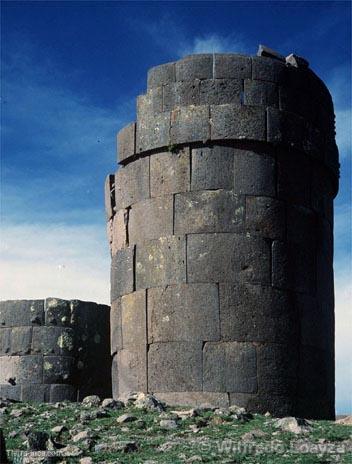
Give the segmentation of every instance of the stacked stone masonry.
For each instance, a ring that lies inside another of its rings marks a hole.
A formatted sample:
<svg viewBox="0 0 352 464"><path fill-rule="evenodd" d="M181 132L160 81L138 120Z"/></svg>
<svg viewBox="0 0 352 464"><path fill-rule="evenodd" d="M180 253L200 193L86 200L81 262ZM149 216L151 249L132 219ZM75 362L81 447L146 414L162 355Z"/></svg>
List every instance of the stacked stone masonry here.
<svg viewBox="0 0 352 464"><path fill-rule="evenodd" d="M107 177L105 192L109 242L111 249L111 353L113 357L113 393L116 398L130 391L153 392L169 402L186 404L243 405L253 411L318 418L332 418L334 414L334 300L332 258L333 252L333 199L337 193L339 165L335 137L333 105L328 90L303 59L282 60L269 57L213 54L189 56L179 61L155 67L148 72L148 93L137 98L137 122L129 125L118 133L118 159L121 165L115 174Z"/></svg>
<svg viewBox="0 0 352 464"><path fill-rule="evenodd" d="M53 298L42 300L12 300L0 302L0 396L17 400L40 402L53 402L67 400L80 400L91 393L107 397L111 395L111 363L109 337L109 324L110 310L108 306L74 300L70 301Z"/></svg>

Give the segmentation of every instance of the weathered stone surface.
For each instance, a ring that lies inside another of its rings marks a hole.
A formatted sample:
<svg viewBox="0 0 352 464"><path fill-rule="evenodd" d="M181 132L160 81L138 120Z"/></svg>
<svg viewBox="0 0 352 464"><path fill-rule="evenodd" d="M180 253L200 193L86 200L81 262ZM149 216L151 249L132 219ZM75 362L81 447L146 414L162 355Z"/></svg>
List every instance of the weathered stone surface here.
<svg viewBox="0 0 352 464"><path fill-rule="evenodd" d="M137 246L136 253L136 289L155 287L181 283L186 281L186 251L185 238L177 236L167 236L149 242L142 245Z"/></svg>
<svg viewBox="0 0 352 464"><path fill-rule="evenodd" d="M285 63L278 60L274 60L267 57L258 56L252 58L252 79L257 80L269 81L277 83L285 82L285 79L287 75L287 69Z"/></svg>
<svg viewBox="0 0 352 464"><path fill-rule="evenodd" d="M184 284L180 285L174 285L163 288L155 288L148 290L148 343L158 342L183 341L198 341L219 340L220 333L219 326L219 312L218 289L215 284Z"/></svg>
<svg viewBox="0 0 352 464"><path fill-rule="evenodd" d="M176 108L171 113L170 144L178 144L201 141L204 143L210 139L209 112L209 106L205 105L199 106L192 106Z"/></svg>
<svg viewBox="0 0 352 464"><path fill-rule="evenodd" d="M167 147L170 142L170 112L164 112L162 113L154 113L156 114L145 113L144 116L139 118L137 122L136 143L136 152L138 153L158 148Z"/></svg>
<svg viewBox="0 0 352 464"><path fill-rule="evenodd" d="M147 391L147 346L140 344L135 346L118 351L117 356L118 388L118 395L120 396L132 391L143 392Z"/></svg>
<svg viewBox="0 0 352 464"><path fill-rule="evenodd" d="M127 237L129 219L130 209L121 209L115 214L112 220L111 229L111 254L114 255L118 252L117 251L127 247L128 245L128 235Z"/></svg>
<svg viewBox="0 0 352 464"><path fill-rule="evenodd" d="M285 289L289 289L312 294L315 292L317 279L316 273L315 256L314 250L304 244L292 243L287 243L279 241L274 241L272 245L272 282L274 287Z"/></svg>
<svg viewBox="0 0 352 464"><path fill-rule="evenodd" d="M261 394L280 395L295 395L297 390L298 354L298 347L294 344L289 345L285 344L266 344L257 347L257 360L258 382L258 390Z"/></svg>
<svg viewBox="0 0 352 464"><path fill-rule="evenodd" d="M204 391L196 392L156 392L155 394L157 398L164 402L168 405L173 405L177 406L182 405L189 405L195 407L221 407L225 408L229 406L229 402L227 393L213 392L202 392Z"/></svg>
<svg viewBox="0 0 352 464"><path fill-rule="evenodd" d="M111 271L111 301L116 300L120 295L131 293L134 289L134 262L135 248L132 246L125 249L118 250L116 254L112 256Z"/></svg>
<svg viewBox="0 0 352 464"><path fill-rule="evenodd" d="M323 351L313 347L304 346L300 351L300 355L298 393L300 397L323 397L327 395L330 382L329 377L334 378L333 365L329 372L329 364L327 361L327 354Z"/></svg>
<svg viewBox="0 0 352 464"><path fill-rule="evenodd" d="M68 385L61 384L57 385L51 385L50 390L50 402L57 402L66 400L67 401L76 401L76 392L75 388L71 385Z"/></svg>
<svg viewBox="0 0 352 464"><path fill-rule="evenodd" d="M192 156L191 190L222 189L230 190L233 189L234 181L234 150L232 147L218 146L211 147L197 148L192 149L191 158Z"/></svg>
<svg viewBox="0 0 352 464"><path fill-rule="evenodd" d="M266 137L265 111L263 108L228 104L222 105L211 105L210 112L211 140L224 140L228 139L251 140L264 141Z"/></svg>
<svg viewBox="0 0 352 464"><path fill-rule="evenodd" d="M115 195L114 191L115 187L115 176L112 174L110 174L106 177L104 189L105 205L106 216L107 220L111 219L114 214L115 202Z"/></svg>
<svg viewBox="0 0 352 464"><path fill-rule="evenodd" d="M199 54L197 55L191 55L184 58L176 62L176 81L192 81L195 79L211 79L213 76L213 54Z"/></svg>
<svg viewBox="0 0 352 464"><path fill-rule="evenodd" d="M235 150L234 161L234 192L241 194L261 196L267 196L271 197L275 196L275 159L271 156L265 154L242 150Z"/></svg>
<svg viewBox="0 0 352 464"><path fill-rule="evenodd" d="M175 63L171 62L151 68L148 72L148 88L153 88L161 86L167 84L171 82L175 82Z"/></svg>
<svg viewBox="0 0 352 464"><path fill-rule="evenodd" d="M32 402L46 402L50 401L50 385L22 385L21 392L21 401Z"/></svg>
<svg viewBox="0 0 352 464"><path fill-rule="evenodd" d="M4 356L0 357L0 384L7 384L18 385L24 383L37 384L42 382L43 373L42 366L43 368L42 356L37 356L30 355L26 356Z"/></svg>
<svg viewBox="0 0 352 464"><path fill-rule="evenodd" d="M168 343L154 343L149 346L148 357L148 388L152 391L164 392L173 391L202 391L202 342L170 342Z"/></svg>
<svg viewBox="0 0 352 464"><path fill-rule="evenodd" d="M31 353L32 333L32 329L40 329L43 327L34 327L28 326L30 327L16 327L12 328L11 333L11 355L23 355Z"/></svg>
<svg viewBox="0 0 352 464"><path fill-rule="evenodd" d="M174 200L172 195L171 195L145 200L133 205L129 212L129 221L128 225L129 239L129 244L139 244L149 240L156 239L162 236L172 235L173 231L173 204Z"/></svg>
<svg viewBox="0 0 352 464"><path fill-rule="evenodd" d="M283 239L286 234L285 210L284 203L272 198L255 196L256 197L246 196L246 230L251 233L264 237L274 239Z"/></svg>
<svg viewBox="0 0 352 464"><path fill-rule="evenodd" d="M286 218L287 216L287 240L298 244L302 243L309 244L314 251L317 241L317 219L315 213L310 209L301 206L293 205L287 205Z"/></svg>
<svg viewBox="0 0 352 464"><path fill-rule="evenodd" d="M270 286L229 284L221 283L219 287L220 299L220 308L221 338L225 340L263 342L269 342L282 343L292 340L296 340L298 335L298 327L297 316L294 303L291 296L287 292L274 289Z"/></svg>
<svg viewBox="0 0 352 464"><path fill-rule="evenodd" d="M47 298L44 304L45 320L45 324L47 325L62 326L66 326L70 324L71 320L71 314L70 303L68 300L64 300L56 298Z"/></svg>
<svg viewBox="0 0 352 464"><path fill-rule="evenodd" d="M239 104L241 103L242 83L240 79L210 79L208 80L202 80L200 83L200 105L206 105Z"/></svg>
<svg viewBox="0 0 352 464"><path fill-rule="evenodd" d="M33 353L40 353L44 355L56 354L57 355L70 356L75 348L74 341L74 329L58 327L34 327L33 330L32 344L31 348Z"/></svg>
<svg viewBox="0 0 352 464"><path fill-rule="evenodd" d="M243 79L251 77L251 58L246 56L239 55L233 54L214 54L214 78L219 79Z"/></svg>
<svg viewBox="0 0 352 464"><path fill-rule="evenodd" d="M146 303L146 290L140 290L124 296L121 299L121 309L122 331L122 338L123 348L133 347L140 344L146 345L147 341Z"/></svg>
<svg viewBox="0 0 352 464"><path fill-rule="evenodd" d="M152 88L148 90L146 94L137 97L137 119L144 118L147 114L153 115L151 114L159 113L163 111L163 87L159 86L161 87Z"/></svg>
<svg viewBox="0 0 352 464"><path fill-rule="evenodd" d="M248 282L265 284L270 282L270 245L263 239L246 235L234 234L225 233L227 234L203 234L189 235L187 239L187 270L189 282Z"/></svg>
<svg viewBox="0 0 352 464"><path fill-rule="evenodd" d="M223 342L217 343L209 342L204 345L203 352L203 368L204 370L203 387L205 391L226 391L248 393L256 392L257 388L256 357L256 349L252 344L232 342Z"/></svg>
<svg viewBox="0 0 352 464"><path fill-rule="evenodd" d="M132 122L121 130L117 135L118 155L118 161L123 162L136 153L136 123Z"/></svg>
<svg viewBox="0 0 352 464"><path fill-rule="evenodd" d="M6 301L0 301L0 326L7 327L21 326L38 325L42 325L44 318L44 313L43 300L10 300Z"/></svg>
<svg viewBox="0 0 352 464"><path fill-rule="evenodd" d="M278 178L277 183L278 187L278 198L285 200L290 203L294 203L303 206L309 206L310 202L311 178L311 162L307 157L298 153L287 153L280 151L278 158Z"/></svg>
<svg viewBox="0 0 352 464"><path fill-rule="evenodd" d="M117 351L122 349L122 329L121 306L121 297L111 303L110 322L110 343L111 355L114 355Z"/></svg>
<svg viewBox="0 0 352 464"><path fill-rule="evenodd" d="M175 210L174 214L175 218L175 234L197 233L218 232L238 232L243 230L244 210L244 200L231 191L217 190L214 191L204 191L179 194L175 195Z"/></svg>
<svg viewBox="0 0 352 464"><path fill-rule="evenodd" d="M120 167L116 173L115 178L115 184L116 206L117 209L123 209L135 203L150 197L149 186L149 157L145 157L137 160L124 167Z"/></svg>
<svg viewBox="0 0 352 464"><path fill-rule="evenodd" d="M74 364L74 358L70 357L58 356L45 356L43 366L43 382L45 383L52 384L69 383L71 379L73 374Z"/></svg>
<svg viewBox="0 0 352 464"><path fill-rule="evenodd" d="M279 395L270 395L256 394L256 395L236 393L230 393L230 404L232 404L244 407L248 412L264 414L267 412L276 417L286 417L295 413L296 409L296 397Z"/></svg>
<svg viewBox="0 0 352 464"><path fill-rule="evenodd" d="M6 383L8 384L0 384L0 397L19 401L20 399L21 401L21 386L19 385L13 385ZM0 366L1 364L1 359L0 361Z"/></svg>
<svg viewBox="0 0 352 464"><path fill-rule="evenodd" d="M280 54L276 51L264 45L260 44L257 52L257 56L267 57L271 58L284 62L286 61L284 56Z"/></svg>
<svg viewBox="0 0 352 464"><path fill-rule="evenodd" d="M292 66L305 68L309 66L309 62L305 59L304 58L297 55L291 53L291 54L286 57L286 63L290 64Z"/></svg>
<svg viewBox="0 0 352 464"><path fill-rule="evenodd" d="M279 93L277 84L271 82L267 82L258 80L245 79L244 84L244 104L252 106L261 106L268 107L266 106L279 107Z"/></svg>
<svg viewBox="0 0 352 464"><path fill-rule="evenodd" d="M178 107L193 105L200 105L200 82L197 78L196 80L171 83L163 87L163 111L171 111Z"/></svg>
<svg viewBox="0 0 352 464"><path fill-rule="evenodd" d="M11 328L0 328L0 355L5 355L10 354L11 342Z"/></svg>
<svg viewBox="0 0 352 464"><path fill-rule="evenodd" d="M166 152L155 154L150 158L150 183L151 197L158 197L163 195L181 192L185 192L190 190L190 156L189 149L185 148L174 152Z"/></svg>

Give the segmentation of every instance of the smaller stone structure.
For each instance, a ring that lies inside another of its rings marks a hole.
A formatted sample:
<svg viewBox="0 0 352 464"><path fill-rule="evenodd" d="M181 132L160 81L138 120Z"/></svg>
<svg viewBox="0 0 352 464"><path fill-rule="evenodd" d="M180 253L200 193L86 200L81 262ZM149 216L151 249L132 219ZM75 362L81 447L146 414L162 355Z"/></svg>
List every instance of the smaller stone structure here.
<svg viewBox="0 0 352 464"><path fill-rule="evenodd" d="M46 300L12 300L0 302L0 396L17 400L28 401L53 402L67 400L80 400L86 395L97 394L103 397L111 396L111 366L109 324L110 310L109 306L75 300L71 301L48 297Z"/></svg>

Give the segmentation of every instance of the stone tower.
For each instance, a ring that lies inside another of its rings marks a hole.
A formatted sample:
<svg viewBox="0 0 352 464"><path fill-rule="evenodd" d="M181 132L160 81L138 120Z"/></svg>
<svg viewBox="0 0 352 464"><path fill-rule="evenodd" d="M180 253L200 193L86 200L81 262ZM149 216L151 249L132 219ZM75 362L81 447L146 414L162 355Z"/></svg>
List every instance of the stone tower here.
<svg viewBox="0 0 352 464"><path fill-rule="evenodd" d="M333 250L333 199L337 193L339 168L332 99L325 85L310 69L307 61L292 54L286 58L262 47L256 57L233 54L213 54L193 55L149 70L147 93L137 98L137 119L118 133L118 157L120 168L106 179L106 204L111 252L111 341L113 360L113 388L115 397L134 391L152 392L169 403L226 405L239 404L255 412L271 411L276 416L293 414L314 418L334 418L334 329Z"/></svg>

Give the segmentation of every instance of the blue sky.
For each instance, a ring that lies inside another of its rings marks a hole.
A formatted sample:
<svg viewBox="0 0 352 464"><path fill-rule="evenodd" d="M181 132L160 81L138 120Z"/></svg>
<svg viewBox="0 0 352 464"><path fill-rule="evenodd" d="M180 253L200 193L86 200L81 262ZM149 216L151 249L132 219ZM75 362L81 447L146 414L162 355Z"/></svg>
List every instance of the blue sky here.
<svg viewBox="0 0 352 464"><path fill-rule="evenodd" d="M104 2L2 2L2 54L1 58L2 96L1 218L2 230L1 249L3 274L0 290L2 298L37 298L49 295L109 302L109 254L106 242L102 187L105 175L115 170L115 133L135 117L135 97L145 91L147 70L152 66L196 52L235 52L255 54L260 42L286 55L293 52L308 58L312 69L327 83L334 98L337 121L337 136L341 160L341 186L335 204L335 247L337 406L339 412L351 411L351 366L349 362L351 323L349 308L351 292L351 11L349 2Z"/></svg>

